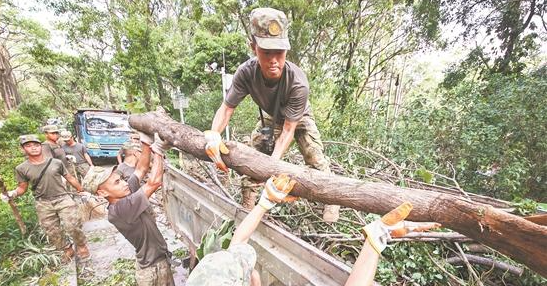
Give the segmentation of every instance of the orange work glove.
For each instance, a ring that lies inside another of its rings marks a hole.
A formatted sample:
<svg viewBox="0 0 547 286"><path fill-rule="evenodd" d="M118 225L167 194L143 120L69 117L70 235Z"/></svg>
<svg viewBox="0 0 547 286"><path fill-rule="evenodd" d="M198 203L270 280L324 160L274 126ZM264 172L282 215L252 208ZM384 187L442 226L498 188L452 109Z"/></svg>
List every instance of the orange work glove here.
<svg viewBox="0 0 547 286"><path fill-rule="evenodd" d="M227 154L230 152L226 146L222 141L220 134L215 131L209 130L204 132L206 142L205 149L207 155L215 164L217 168L225 172L228 172L228 169L226 165L222 160L220 154Z"/></svg>
<svg viewBox="0 0 547 286"><path fill-rule="evenodd" d="M288 194L292 189L296 183L296 181L291 179L288 175L284 174L279 175L270 177L266 182L259 201L258 204L264 208L264 209L269 210L274 207L277 203L284 202L290 202L294 201L297 197L289 196Z"/></svg>
<svg viewBox="0 0 547 286"><path fill-rule="evenodd" d="M365 226L363 229L367 239L376 252L380 254L387 246L388 241L393 237L401 237L410 232L423 231L427 231L431 229L440 227L441 225L437 223L417 223L404 220L409 214L413 207L411 203L405 202L385 215L380 219L373 222Z"/></svg>

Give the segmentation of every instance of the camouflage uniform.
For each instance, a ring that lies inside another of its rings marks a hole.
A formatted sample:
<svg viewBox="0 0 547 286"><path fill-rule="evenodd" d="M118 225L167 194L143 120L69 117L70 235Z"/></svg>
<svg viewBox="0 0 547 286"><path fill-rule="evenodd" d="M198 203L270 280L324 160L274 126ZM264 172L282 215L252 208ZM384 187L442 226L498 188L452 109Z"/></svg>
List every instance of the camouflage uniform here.
<svg viewBox="0 0 547 286"><path fill-rule="evenodd" d="M78 207L74 200L69 196L62 196L54 199L38 199L36 202L36 210L40 224L47 235L50 242L59 250L63 249L70 244L67 240L65 235L62 229L61 224L73 240L76 245L81 246L86 244L86 237L82 230L82 225L78 214Z"/></svg>
<svg viewBox="0 0 547 286"><path fill-rule="evenodd" d="M166 259L156 263L150 267L142 268L136 262L136 280L138 286L169 286L174 285L173 276L170 265Z"/></svg>
<svg viewBox="0 0 547 286"><path fill-rule="evenodd" d="M52 160L44 173L42 178L33 191L38 219L40 224L43 228L51 243L59 250L65 249L70 244L67 240L63 228L72 238L77 246L86 246L86 239L85 235L81 229L82 225L78 215L78 208L74 200L67 193L62 180L67 173L66 168L60 160L54 159L48 159ZM16 167L15 173L18 183L25 182L35 185L41 171L47 166L48 158L40 166L34 165L26 161ZM35 135L24 135L19 138L21 146L29 142L41 143Z"/></svg>
<svg viewBox="0 0 547 286"><path fill-rule="evenodd" d="M276 123L274 127L274 141L278 138L282 132L284 120L298 122L295 130L294 137L306 164L318 170L330 173L329 162L323 152L323 147L317 127L314 120L309 101L309 85L305 73L296 65L287 60L281 75L275 86L275 91L266 85L263 76L263 72L257 63L260 59L251 59L239 66L236 72L230 89L225 99L225 104L230 107L236 107L246 95L250 94L263 112L264 122L258 122L255 129L251 135L251 146L258 150L265 150L260 146L264 136L259 132L263 127L272 126L273 115L277 113ZM288 20L283 12L269 8L259 8L252 11L250 17L250 26L253 39L261 49L290 50L288 35ZM261 185L246 177L242 180L243 200L242 205L249 210L253 207ZM338 220L339 214L339 206L331 205L325 205L323 217L326 222L333 222Z"/></svg>
<svg viewBox="0 0 547 286"><path fill-rule="evenodd" d="M253 247L247 244L240 244L231 246L226 250L206 255L198 264L190 274L185 286L249 286L252 272L256 263L257 257L256 252Z"/></svg>

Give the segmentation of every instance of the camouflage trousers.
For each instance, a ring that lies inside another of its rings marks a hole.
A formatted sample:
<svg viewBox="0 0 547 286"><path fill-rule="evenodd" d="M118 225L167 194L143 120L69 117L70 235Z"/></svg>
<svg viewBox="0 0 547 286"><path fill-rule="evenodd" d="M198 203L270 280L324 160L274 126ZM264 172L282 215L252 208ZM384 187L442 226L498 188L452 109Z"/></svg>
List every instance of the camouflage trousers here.
<svg viewBox="0 0 547 286"><path fill-rule="evenodd" d="M303 157L306 164L318 170L326 172L330 172L329 163L328 159L323 155L323 146L318 129L312 116L304 116L298 123L294 134L294 138ZM251 135L251 146L257 150L261 140L261 135L260 130L263 126L260 120L256 125ZM276 141L282 132L283 126L282 124L276 124L274 130L274 136ZM272 122L272 118L265 113L264 122L266 126L271 126Z"/></svg>
<svg viewBox="0 0 547 286"><path fill-rule="evenodd" d="M86 162L81 162L83 163L79 163L75 164L76 178L81 182L89 170L90 169L90 165Z"/></svg>
<svg viewBox="0 0 547 286"><path fill-rule="evenodd" d="M298 146L300 152L303 156L305 163L309 166L318 170L330 173L329 161L323 153L323 146L318 129L312 116L304 116L298 123L294 135L294 139ZM242 204L244 208L250 209L254 206L257 196L263 185L255 181L244 175L242 181L243 200ZM263 126L260 120L251 134L251 146L256 149L259 149L262 137L260 130ZM276 124L274 128L274 138L276 141L282 132L283 124ZM272 125L272 119L269 115L265 114L264 123L267 127Z"/></svg>
<svg viewBox="0 0 547 286"><path fill-rule="evenodd" d="M69 234L69 235L77 246L82 246L86 244L86 237L82 230L82 224L78 215L78 208L74 200L69 195L65 195L50 199L36 199L36 209L39 221L47 236L50 242L60 251L70 244L66 238L65 232Z"/></svg>
<svg viewBox="0 0 547 286"><path fill-rule="evenodd" d="M141 268L136 262L136 280L138 286L175 286L173 276L169 262L165 259L145 268Z"/></svg>

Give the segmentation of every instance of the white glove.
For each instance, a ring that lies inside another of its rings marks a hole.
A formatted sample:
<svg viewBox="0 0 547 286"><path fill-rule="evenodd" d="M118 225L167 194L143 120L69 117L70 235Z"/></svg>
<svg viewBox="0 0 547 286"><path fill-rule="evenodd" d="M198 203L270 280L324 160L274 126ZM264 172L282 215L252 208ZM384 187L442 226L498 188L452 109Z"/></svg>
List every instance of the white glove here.
<svg viewBox="0 0 547 286"><path fill-rule="evenodd" d="M13 199L17 197L17 190L12 190L7 192L7 195L1 194L0 196L2 201L7 202L11 199Z"/></svg>
<svg viewBox="0 0 547 286"><path fill-rule="evenodd" d="M284 174L280 174L282 175L270 177L265 184L265 185L258 203L258 205L262 206L264 209L269 210L275 206L278 202L294 201L295 197L288 197L288 193L292 190L296 182L286 175Z"/></svg>
<svg viewBox="0 0 547 286"><path fill-rule="evenodd" d="M150 146L153 152L159 155L160 155L164 156L165 152L169 150L172 146L171 144L162 140L156 132L154 135L154 141L151 146Z"/></svg>
<svg viewBox="0 0 547 286"><path fill-rule="evenodd" d="M76 157L72 155L66 155L66 159L71 162L74 163L76 163Z"/></svg>
<svg viewBox="0 0 547 286"><path fill-rule="evenodd" d="M138 131L139 137L140 135L140 140L141 142L146 144L150 146L153 142L155 140L151 137L146 133L145 133Z"/></svg>
<svg viewBox="0 0 547 286"><path fill-rule="evenodd" d="M93 196L90 192L84 191L80 192L78 194L84 202L88 200L89 198Z"/></svg>
<svg viewBox="0 0 547 286"><path fill-rule="evenodd" d="M215 164L217 168L227 173L228 172L228 168L221 158L221 154L228 154L229 150L223 142L219 133L211 130L204 131L204 137L206 142L205 149L207 155Z"/></svg>
<svg viewBox="0 0 547 286"><path fill-rule="evenodd" d="M365 234L366 232L367 239L376 252L379 254L387 247L387 243L391 238L388 226L384 224L381 220L376 220L371 223L367 224L364 228Z"/></svg>

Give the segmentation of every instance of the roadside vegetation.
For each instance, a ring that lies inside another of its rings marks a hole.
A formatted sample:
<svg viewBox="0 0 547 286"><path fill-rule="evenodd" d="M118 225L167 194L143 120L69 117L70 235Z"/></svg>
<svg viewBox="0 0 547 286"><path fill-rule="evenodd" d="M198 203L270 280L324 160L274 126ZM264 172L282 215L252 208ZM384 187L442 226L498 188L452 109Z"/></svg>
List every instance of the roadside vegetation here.
<svg viewBox="0 0 547 286"><path fill-rule="evenodd" d="M411 180L465 191L510 201L521 216L547 209L547 44L546 5L544 1L173 1L130 1L38 0L29 6L51 13L54 23L50 26L24 15L22 1L3 1L0 5L0 55L9 65L1 79L10 90L4 89L0 101L0 175L10 190L15 187L14 167L24 160L17 143L17 136L28 133L40 133L38 128L50 117L62 117L68 122L76 108L86 107L144 112L161 105L176 119L180 119L179 110L173 107L172 97L183 93L189 100L189 107L183 111L185 122L201 130L209 129L214 113L222 101L220 66L225 65L227 73L234 73L238 65L250 57L245 34L248 13L257 6L270 6L286 11L291 21L290 39L292 47L288 59L302 66L307 73L311 88L310 99L327 154L338 171L346 176L368 180L381 180L405 187ZM546 285L547 280L490 249L481 256L524 269L521 276L483 266L451 265L446 259L461 253L454 242L399 242L385 252L375 279L384 285ZM52 253L38 226L31 194L16 200L30 233L22 236L7 204L0 204L0 285L24 285L36 281L59 266L59 257ZM361 247L359 227L376 216L344 209L342 221L331 226L320 224L315 203L298 203L271 215L290 228L300 226L299 232L337 234L329 239L302 238L351 265ZM258 111L251 99L247 98L237 110L231 122L232 138L245 142L257 122ZM119 261L119 274L102 285L121 285L118 279L131 272L132 262ZM304 163L292 149L285 159L298 164ZM63 49L56 47L59 41L55 28L68 39ZM472 251L465 243L460 243L464 252ZM307 212L310 216L293 216Z"/></svg>

